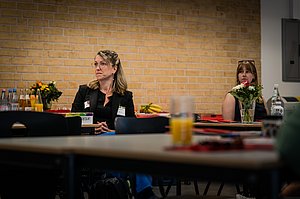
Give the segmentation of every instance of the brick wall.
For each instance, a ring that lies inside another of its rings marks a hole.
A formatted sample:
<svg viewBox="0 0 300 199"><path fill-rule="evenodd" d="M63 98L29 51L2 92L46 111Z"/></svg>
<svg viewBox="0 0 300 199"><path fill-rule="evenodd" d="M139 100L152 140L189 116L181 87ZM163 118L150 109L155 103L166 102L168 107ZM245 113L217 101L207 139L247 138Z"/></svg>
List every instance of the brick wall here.
<svg viewBox="0 0 300 199"><path fill-rule="evenodd" d="M96 1L72 0L28 0L10 1L0 0L0 88L29 88L37 79L46 82L53 80L57 82L57 87L64 93L54 107L70 107L79 85L85 83L94 78L94 70L90 65L96 53L102 49L111 49L119 53L129 85L129 90L133 91L135 105L152 102L162 105L167 112L169 108L169 95L190 95L195 96L196 106L195 112L206 113L221 113L222 102L225 94L235 83L235 72L238 60L245 58L255 59L259 75L261 70L260 61L261 46L260 29L260 0L149 0L100 0Z"/></svg>

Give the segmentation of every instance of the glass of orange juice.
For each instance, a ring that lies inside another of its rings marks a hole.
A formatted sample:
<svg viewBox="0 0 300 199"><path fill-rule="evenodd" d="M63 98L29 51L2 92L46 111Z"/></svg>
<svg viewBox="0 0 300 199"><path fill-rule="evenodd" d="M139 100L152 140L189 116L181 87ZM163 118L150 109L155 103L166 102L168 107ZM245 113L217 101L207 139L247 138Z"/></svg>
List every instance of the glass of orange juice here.
<svg viewBox="0 0 300 199"><path fill-rule="evenodd" d="M172 138L172 142L174 146L187 146L192 144L192 132L194 116L194 98L191 96L171 96L170 111L171 116L170 123L170 129Z"/></svg>
<svg viewBox="0 0 300 199"><path fill-rule="evenodd" d="M43 112L43 104L35 103L35 111L39 112Z"/></svg>
<svg viewBox="0 0 300 199"><path fill-rule="evenodd" d="M30 97L30 101L33 112L35 109L35 104L36 98L34 94L31 94Z"/></svg>

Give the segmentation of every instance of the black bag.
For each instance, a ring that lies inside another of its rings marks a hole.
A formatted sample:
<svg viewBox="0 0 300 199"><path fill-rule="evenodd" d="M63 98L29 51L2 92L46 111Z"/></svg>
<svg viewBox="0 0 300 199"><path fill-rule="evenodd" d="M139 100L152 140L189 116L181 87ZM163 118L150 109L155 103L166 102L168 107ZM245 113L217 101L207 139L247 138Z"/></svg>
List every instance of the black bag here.
<svg viewBox="0 0 300 199"><path fill-rule="evenodd" d="M131 198L130 189L128 183L124 180L120 178L114 177L110 177L112 178L106 178L99 180L96 181L90 188L90 199L127 199Z"/></svg>

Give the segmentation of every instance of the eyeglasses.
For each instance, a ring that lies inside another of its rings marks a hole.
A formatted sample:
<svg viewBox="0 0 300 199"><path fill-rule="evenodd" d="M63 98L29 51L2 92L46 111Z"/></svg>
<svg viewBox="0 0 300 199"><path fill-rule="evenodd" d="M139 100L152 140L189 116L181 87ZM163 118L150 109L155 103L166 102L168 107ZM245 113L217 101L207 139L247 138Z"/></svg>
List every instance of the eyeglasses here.
<svg viewBox="0 0 300 199"><path fill-rule="evenodd" d="M255 65L255 61L253 60L240 60L239 62L238 60L238 65L242 64L246 64L251 63L249 64Z"/></svg>
<svg viewBox="0 0 300 199"><path fill-rule="evenodd" d="M103 61L102 61L98 63L96 62L90 64L95 68L100 67L98 68L102 68L108 66L108 63L107 63Z"/></svg>

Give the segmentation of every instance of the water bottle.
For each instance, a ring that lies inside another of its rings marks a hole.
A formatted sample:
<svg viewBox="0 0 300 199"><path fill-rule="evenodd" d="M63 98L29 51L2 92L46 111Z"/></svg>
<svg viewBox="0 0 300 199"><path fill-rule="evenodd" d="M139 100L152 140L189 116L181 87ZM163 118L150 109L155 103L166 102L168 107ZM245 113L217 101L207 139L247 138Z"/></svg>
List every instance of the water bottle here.
<svg viewBox="0 0 300 199"><path fill-rule="evenodd" d="M35 106L35 111L39 112L43 112L43 104L41 94L39 89L37 89L36 99Z"/></svg>
<svg viewBox="0 0 300 199"><path fill-rule="evenodd" d="M19 109L18 97L17 90L16 88L13 88L12 100L11 105L11 110L14 111L18 111Z"/></svg>
<svg viewBox="0 0 300 199"><path fill-rule="evenodd" d="M8 90L7 102L8 110L11 111L12 109L12 102L13 90L14 89L10 88Z"/></svg>
<svg viewBox="0 0 300 199"><path fill-rule="evenodd" d="M271 98L271 107L274 106L278 96L279 95L278 90L278 84L274 84L272 97Z"/></svg>
<svg viewBox="0 0 300 199"><path fill-rule="evenodd" d="M284 113L284 109L282 105L281 101L276 101L274 106L272 107L271 111L271 115L274 116L282 116L283 118Z"/></svg>
<svg viewBox="0 0 300 199"><path fill-rule="evenodd" d="M25 98L24 107L24 111L32 111L31 103L30 100L30 96L29 89L25 89Z"/></svg>
<svg viewBox="0 0 300 199"><path fill-rule="evenodd" d="M2 89L2 91L0 101L0 111L8 111L8 104L6 94L6 89Z"/></svg>
<svg viewBox="0 0 300 199"><path fill-rule="evenodd" d="M271 100L271 115L274 116L279 116L283 117L284 115L284 109L282 105L282 101L279 93L278 84L274 84L273 93Z"/></svg>
<svg viewBox="0 0 300 199"><path fill-rule="evenodd" d="M24 90L22 89L20 89L19 102L19 109L20 111L24 111L25 109L25 97Z"/></svg>

